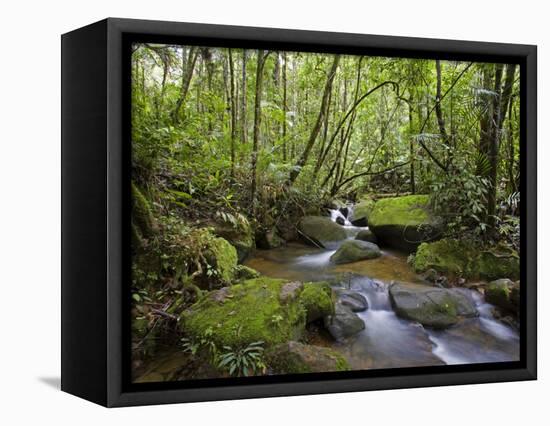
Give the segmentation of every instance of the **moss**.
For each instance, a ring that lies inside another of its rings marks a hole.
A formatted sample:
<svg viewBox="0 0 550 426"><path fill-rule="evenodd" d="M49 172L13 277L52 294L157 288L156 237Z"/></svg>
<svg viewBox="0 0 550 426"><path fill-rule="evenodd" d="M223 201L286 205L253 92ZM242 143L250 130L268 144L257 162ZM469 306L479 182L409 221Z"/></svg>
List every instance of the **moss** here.
<svg viewBox="0 0 550 426"><path fill-rule="evenodd" d="M353 210L353 221L363 218L369 218L376 202L370 198L363 198L356 204Z"/></svg>
<svg viewBox="0 0 550 426"><path fill-rule="evenodd" d="M329 217L313 216L304 216L299 223L298 228L302 235L305 236L305 241L309 244L317 243L319 242L323 244L342 240L346 239L346 234L343 227L335 223Z"/></svg>
<svg viewBox="0 0 550 426"><path fill-rule="evenodd" d="M229 223L214 223L213 226L216 235L225 239L234 246L237 251L239 262L243 262L255 249L255 242L254 233L249 223L240 222L238 228Z"/></svg>
<svg viewBox="0 0 550 426"><path fill-rule="evenodd" d="M212 339L218 345L226 345L234 347L241 347L256 341L263 341L266 347L291 340L300 338L305 328L306 314L302 304L295 300L284 304L280 302L279 294L282 286L288 281L278 279L258 278L234 286L225 288L208 294L182 314L180 324L186 334L193 338L200 338L209 328L212 332Z"/></svg>
<svg viewBox="0 0 550 426"><path fill-rule="evenodd" d="M397 224L407 226L419 225L427 222L430 218L428 207L429 199L429 195L410 195L408 196L381 199L377 201L372 208L369 219L369 226L380 226Z"/></svg>
<svg viewBox="0 0 550 426"><path fill-rule="evenodd" d="M296 374L313 373L351 370L348 362L341 354L330 348L308 345L293 341L279 345L268 352L266 357L268 365L276 374Z"/></svg>
<svg viewBox="0 0 550 426"><path fill-rule="evenodd" d="M349 263L361 260L370 259L374 259L380 257L381 253L379 248L376 244L364 241L356 240L347 240L342 244L334 254L330 257L330 261L336 264L340 264Z"/></svg>
<svg viewBox="0 0 550 426"><path fill-rule="evenodd" d="M513 250L500 248L484 249L478 245L465 240L459 240L447 238L435 242L423 243L419 246L413 261L413 266L416 272L423 272L429 269L433 269L444 274L449 274L466 278L481 278L485 279L508 278L515 279L519 277L519 257Z"/></svg>
<svg viewBox="0 0 550 426"><path fill-rule="evenodd" d="M304 288L300 296L300 301L304 307L307 315L307 321L308 323L324 317L333 313L334 307L332 296L332 290L329 284L325 282L314 282L310 283L305 283Z"/></svg>
<svg viewBox="0 0 550 426"><path fill-rule="evenodd" d="M226 240L222 238L213 238L210 243L208 248L206 251L205 256L208 261L209 265L215 268L217 279L223 284L229 284L233 281L235 274L235 269L237 265L237 253L235 248Z"/></svg>
<svg viewBox="0 0 550 426"><path fill-rule="evenodd" d="M237 265L236 269L235 270L235 279L238 280L247 280L256 278L260 277L260 273L254 269L244 265Z"/></svg>
<svg viewBox="0 0 550 426"><path fill-rule="evenodd" d="M471 249L461 242L457 240L449 239L444 239L430 243L423 243L419 246L413 261L413 265L416 272L423 272L429 269L433 269L441 273L448 273L459 276L468 276L472 274L471 267Z"/></svg>
<svg viewBox="0 0 550 426"><path fill-rule="evenodd" d="M132 202L132 220L142 236L146 238L152 235L154 220L149 203L145 197L132 180L131 184Z"/></svg>

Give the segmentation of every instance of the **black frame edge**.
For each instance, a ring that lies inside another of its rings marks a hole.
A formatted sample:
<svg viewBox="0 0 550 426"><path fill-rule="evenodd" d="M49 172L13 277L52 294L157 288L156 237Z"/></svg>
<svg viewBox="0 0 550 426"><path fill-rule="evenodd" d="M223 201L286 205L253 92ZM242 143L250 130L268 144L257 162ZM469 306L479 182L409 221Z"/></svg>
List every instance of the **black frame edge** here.
<svg viewBox="0 0 550 426"><path fill-rule="evenodd" d="M86 82L88 95L96 98L103 88L105 96L104 115L104 155L105 167L102 175L96 163L78 171L91 169L88 178L76 176L76 180L93 181L94 189L104 182L105 200L104 228L101 223L96 230L100 235L106 230L105 245L95 240L93 248L104 253L103 263L97 261L96 266L105 270L105 281L94 292L94 300L105 314L98 324L87 318L81 318L76 325L67 324L67 318L80 318L78 298L68 290L68 277L75 274L73 270L81 267L91 269L87 261L76 259L74 265L66 265L72 258L65 242L71 229L67 221L67 215L77 211L66 184L72 173L65 164L68 154L66 126L76 132L74 124L63 124L63 261L63 351L63 390L110 407L151 404L266 397L468 384L536 379L536 107L536 46L523 45L352 34L150 21L111 18L85 28L91 31L96 25L105 29L105 87L97 83L102 77L92 78L95 83ZM124 195L122 190L123 128L122 112L124 104L122 89L122 72L123 66L122 37L124 33L157 34L184 37L223 38L285 44L301 43L319 47L326 47L342 45L360 47L365 45L398 56L414 50L421 57L475 55L489 57L496 61L514 58L526 68L524 102L526 117L523 142L527 153L524 157L526 187L525 198L521 201L527 205L526 228L529 239L524 256L527 273L527 324L526 330L527 346L526 368L408 376L400 375L362 379L321 380L305 382L257 384L154 391L125 391L122 382L123 351L122 344L124 320L121 316L123 297L121 282L122 275L122 232L124 221ZM95 393L76 383L81 366L87 364L79 359L76 367L74 356L92 356L85 353L97 339L98 349L95 353L102 360L88 373L99 390ZM65 345L79 333L85 334L94 327L104 329L80 348L69 348ZM72 59L64 54L62 85L67 85L66 62ZM63 121L68 116L66 94L63 95ZM86 211L83 217L98 220L96 211ZM82 29L64 35L63 40L76 36ZM78 135L86 134L81 126ZM68 87L77 84L75 79ZM72 302L78 304L67 307Z"/></svg>
<svg viewBox="0 0 550 426"><path fill-rule="evenodd" d="M61 269L61 390L103 405L107 404L106 384L107 374L107 315L106 311L107 293L106 288L105 245L107 240L106 227L106 159L107 99L106 95L107 79L106 71L107 21L104 20L63 35L61 39L62 61L61 154L62 158L61 183L62 202L61 209L62 248Z"/></svg>

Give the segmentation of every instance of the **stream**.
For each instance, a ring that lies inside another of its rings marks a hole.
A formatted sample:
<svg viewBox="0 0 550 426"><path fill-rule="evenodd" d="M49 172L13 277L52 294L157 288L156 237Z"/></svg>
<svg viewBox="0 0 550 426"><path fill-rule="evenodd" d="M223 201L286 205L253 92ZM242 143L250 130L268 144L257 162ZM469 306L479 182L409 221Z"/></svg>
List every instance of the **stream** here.
<svg viewBox="0 0 550 426"><path fill-rule="evenodd" d="M365 324L365 329L342 343L333 342L327 339L326 344L346 356L353 369L386 368L512 361L519 360L519 335L514 329L498 321L493 317L491 305L485 302L482 295L475 290L459 289L473 300L479 314L477 318L467 319L452 327L444 330L432 330L414 322L399 318L392 309L388 289L391 281L426 284L407 264L407 255L382 248L382 257L340 265L331 264L330 257L341 243L336 243L326 249L319 249L295 243L291 243L284 247L268 250L257 250L256 254L245 263L266 276L306 282L330 280L336 286L350 289L363 295L368 301L368 310L357 313ZM348 239L353 239L362 228L353 226L338 210L331 210L331 220L342 222Z"/></svg>

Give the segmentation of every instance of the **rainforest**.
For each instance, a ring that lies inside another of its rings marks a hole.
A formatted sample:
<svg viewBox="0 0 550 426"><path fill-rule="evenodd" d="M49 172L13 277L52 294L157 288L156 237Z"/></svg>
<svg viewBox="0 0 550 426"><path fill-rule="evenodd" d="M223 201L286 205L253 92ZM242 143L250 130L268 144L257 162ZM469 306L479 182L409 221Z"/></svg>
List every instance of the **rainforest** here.
<svg viewBox="0 0 550 426"><path fill-rule="evenodd" d="M515 361L519 359L520 231L520 66L511 64L145 43L134 43L131 55L131 274L131 323L132 381L155 382Z"/></svg>

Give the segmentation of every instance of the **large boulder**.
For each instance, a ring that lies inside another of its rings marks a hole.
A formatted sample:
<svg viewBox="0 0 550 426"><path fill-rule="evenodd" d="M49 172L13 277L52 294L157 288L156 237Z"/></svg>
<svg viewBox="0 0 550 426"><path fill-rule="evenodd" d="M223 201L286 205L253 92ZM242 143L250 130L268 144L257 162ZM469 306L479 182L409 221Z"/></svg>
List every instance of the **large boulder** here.
<svg viewBox="0 0 550 426"><path fill-rule="evenodd" d="M369 221L369 217L374 206L375 202L369 198L365 198L356 203L353 209L351 216L351 223L355 226L361 226L363 227L368 226Z"/></svg>
<svg viewBox="0 0 550 426"><path fill-rule="evenodd" d="M432 214L429 208L429 195L410 195L408 196L381 199L376 202L370 213L368 225L377 238L380 244L411 252L415 250L421 242L431 241L439 237L441 233L441 220Z"/></svg>
<svg viewBox="0 0 550 426"><path fill-rule="evenodd" d="M220 285L229 285L234 280L238 258L236 249L226 240L222 238L216 237L211 239L208 246L205 251L205 258L211 267L211 275L206 277L201 283L201 287L211 288Z"/></svg>
<svg viewBox="0 0 550 426"><path fill-rule="evenodd" d="M397 315L403 318L418 322L425 326L441 329L446 328L455 324L464 318L473 317L478 315L477 311L473 302L468 296L458 290L437 288L435 287L412 284L401 284L395 283L390 286L389 291L390 299L393 307Z"/></svg>
<svg viewBox="0 0 550 426"><path fill-rule="evenodd" d="M356 334L365 329L365 324L362 319L348 307L340 303L336 303L335 306L334 314L329 315L324 318L324 326L336 341L341 341Z"/></svg>
<svg viewBox="0 0 550 426"><path fill-rule="evenodd" d="M342 244L334 254L330 257L330 261L336 264L340 264L349 263L361 260L372 259L382 256L379 248L376 244L364 241L356 240L347 240Z"/></svg>
<svg viewBox="0 0 550 426"><path fill-rule="evenodd" d="M483 248L468 240L459 240L446 238L435 242L423 243L419 246L412 263L416 272L420 273L432 269L443 274L469 278L479 278L492 280L505 277L512 279L519 279L519 255L511 249L504 247Z"/></svg>
<svg viewBox="0 0 550 426"><path fill-rule="evenodd" d="M332 290L329 284L325 282L313 282L311 283L306 283L300 295L300 300L306 311L307 321L309 323L315 321L333 313L334 311L334 304L332 298Z"/></svg>
<svg viewBox="0 0 550 426"><path fill-rule="evenodd" d="M346 234L344 228L334 222L329 217L315 216L305 216L298 222L298 229L306 243L310 245L325 247L330 246L346 238Z"/></svg>
<svg viewBox="0 0 550 426"><path fill-rule="evenodd" d="M320 373L334 371L345 371L350 369L348 362L341 354L329 348L303 344L295 341L292 341L278 345L266 354L268 367L275 373L281 374Z"/></svg>
<svg viewBox="0 0 550 426"><path fill-rule="evenodd" d="M492 304L506 312L510 312L516 314L519 312L519 283L516 283L508 279L498 279L487 284L485 291L485 301Z"/></svg>
<svg viewBox="0 0 550 426"><path fill-rule="evenodd" d="M227 240L230 244L234 246L237 251L238 258L238 262L241 263L252 254L255 248L255 238L254 233L249 223L244 221L242 221L237 224L233 224L228 222L216 222L211 224L214 229L214 233L218 236Z"/></svg>
<svg viewBox="0 0 550 426"><path fill-rule="evenodd" d="M210 339L219 347L227 346L236 347L244 347L253 342L262 341L267 347L292 340L299 340L305 330L306 318L306 312L299 298L301 285L288 286L288 281L279 279L257 278L235 285L210 292L200 300L181 314L179 323L183 332L189 339L196 340L201 339L208 334Z"/></svg>
<svg viewBox="0 0 550 426"><path fill-rule="evenodd" d="M376 244L378 243L378 241L375 234L369 229L364 229L360 231L359 231L355 237L356 240L365 241L370 242Z"/></svg>

